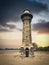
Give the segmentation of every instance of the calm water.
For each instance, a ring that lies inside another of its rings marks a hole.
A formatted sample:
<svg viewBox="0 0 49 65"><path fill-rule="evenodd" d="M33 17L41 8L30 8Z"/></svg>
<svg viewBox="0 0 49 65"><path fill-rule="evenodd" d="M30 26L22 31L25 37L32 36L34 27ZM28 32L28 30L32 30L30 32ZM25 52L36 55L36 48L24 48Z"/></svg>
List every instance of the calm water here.
<svg viewBox="0 0 49 65"><path fill-rule="evenodd" d="M21 50L19 50L0 50L0 52L17 52Z"/></svg>
<svg viewBox="0 0 49 65"><path fill-rule="evenodd" d="M0 52L17 52L21 50L19 50L0 50ZM40 54L41 53L49 53L49 51L36 51ZM35 53L36 53L36 52L35 51Z"/></svg>

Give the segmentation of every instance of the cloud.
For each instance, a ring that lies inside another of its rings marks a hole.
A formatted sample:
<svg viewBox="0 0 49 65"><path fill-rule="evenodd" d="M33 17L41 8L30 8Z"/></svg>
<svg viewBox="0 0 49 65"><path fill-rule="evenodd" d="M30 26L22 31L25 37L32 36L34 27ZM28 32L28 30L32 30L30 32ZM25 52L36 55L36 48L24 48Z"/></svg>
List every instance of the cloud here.
<svg viewBox="0 0 49 65"><path fill-rule="evenodd" d="M5 31L6 32L10 32L14 30L15 28L16 30L16 23L12 22L7 22L6 25L0 25L0 33L1 31L4 32Z"/></svg>
<svg viewBox="0 0 49 65"><path fill-rule="evenodd" d="M29 1L31 0L28 1L31 2L31 6L34 13L35 12L36 13L44 10L45 11L49 10L48 9L48 7L46 3L44 3L34 0Z"/></svg>
<svg viewBox="0 0 49 65"><path fill-rule="evenodd" d="M0 0L0 24L5 25L6 25L6 22L12 21L17 22L17 20L18 20L22 17L19 15L21 15L23 10L27 8L31 10L33 14L34 13L38 13L43 10L46 11L47 11L48 7L47 4L44 4L35 0L36 1L30 2L27 0L20 0L22 1L18 0L11 0L13 1L9 0Z"/></svg>
<svg viewBox="0 0 49 65"><path fill-rule="evenodd" d="M6 25L8 27L11 29L16 29L16 23L14 22L7 22Z"/></svg>
<svg viewBox="0 0 49 65"><path fill-rule="evenodd" d="M17 30L22 31L22 25L23 27L22 22L16 22L10 21L12 22L6 22L6 25L0 25L0 32L5 32L3 31L8 32L14 31L13 32Z"/></svg>
<svg viewBox="0 0 49 65"><path fill-rule="evenodd" d="M5 32L3 31L7 32L11 30L10 29L9 27L0 25L0 32Z"/></svg>
<svg viewBox="0 0 49 65"><path fill-rule="evenodd" d="M49 33L49 22L47 22L44 20L39 20L42 22L38 23L37 23L32 26L34 31L38 31L38 33Z"/></svg>

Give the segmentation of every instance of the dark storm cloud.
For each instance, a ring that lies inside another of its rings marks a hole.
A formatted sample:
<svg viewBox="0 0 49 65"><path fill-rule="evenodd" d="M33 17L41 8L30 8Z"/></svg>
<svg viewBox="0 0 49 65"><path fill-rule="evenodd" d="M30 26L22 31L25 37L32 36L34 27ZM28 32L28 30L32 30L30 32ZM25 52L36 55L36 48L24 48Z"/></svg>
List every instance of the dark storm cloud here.
<svg viewBox="0 0 49 65"><path fill-rule="evenodd" d="M7 25L2 26L4 25L0 25L0 32L5 32L3 31L10 32L14 29L16 29L16 25L12 24L5 24Z"/></svg>
<svg viewBox="0 0 49 65"><path fill-rule="evenodd" d="M14 25L5 25L11 29L15 29L17 27Z"/></svg>
<svg viewBox="0 0 49 65"><path fill-rule="evenodd" d="M33 29L34 31L38 31L40 33L49 33L49 22L47 22L43 20L42 19L40 23L37 23L33 25Z"/></svg>
<svg viewBox="0 0 49 65"><path fill-rule="evenodd" d="M11 32L9 30L5 29L0 29L0 32Z"/></svg>
<svg viewBox="0 0 49 65"><path fill-rule="evenodd" d="M46 11L48 10L47 4L45 4L41 2L39 2L35 0L34 0L32 1L31 2L31 7L33 8L31 8L33 12L37 13L43 10Z"/></svg>
<svg viewBox="0 0 49 65"><path fill-rule="evenodd" d="M4 23L11 21L16 21L20 19L20 15L25 8L26 10L26 8L31 10L33 13L37 13L43 10L46 11L47 11L48 7L47 8L47 4L44 4L36 1L36 0L32 2L30 2L27 0L0 0L0 24L3 25L7 25Z"/></svg>
<svg viewBox="0 0 49 65"><path fill-rule="evenodd" d="M4 26L0 25L0 32L6 31L7 33L9 31L9 27Z"/></svg>

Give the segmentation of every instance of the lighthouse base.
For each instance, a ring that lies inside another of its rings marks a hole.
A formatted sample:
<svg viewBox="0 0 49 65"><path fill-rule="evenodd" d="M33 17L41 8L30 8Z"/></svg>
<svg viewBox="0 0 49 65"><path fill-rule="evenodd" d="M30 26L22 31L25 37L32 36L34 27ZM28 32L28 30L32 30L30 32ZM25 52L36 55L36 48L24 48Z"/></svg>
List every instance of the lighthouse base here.
<svg viewBox="0 0 49 65"><path fill-rule="evenodd" d="M28 46L21 46L21 56L29 57L30 56L34 56L34 49L32 45Z"/></svg>

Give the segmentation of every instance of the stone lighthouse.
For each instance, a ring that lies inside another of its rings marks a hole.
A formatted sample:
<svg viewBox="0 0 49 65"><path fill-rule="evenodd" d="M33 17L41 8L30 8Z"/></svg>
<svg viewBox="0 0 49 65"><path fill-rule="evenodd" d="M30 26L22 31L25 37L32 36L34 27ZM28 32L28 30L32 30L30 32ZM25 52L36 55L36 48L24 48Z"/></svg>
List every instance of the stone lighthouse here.
<svg viewBox="0 0 49 65"><path fill-rule="evenodd" d="M30 49L33 48L32 44L31 31L31 21L33 17L29 10L27 8L25 11L24 9L23 15L22 13L21 18L23 23L23 27L22 38L22 48L24 48L24 51L28 51L28 57L30 53Z"/></svg>

